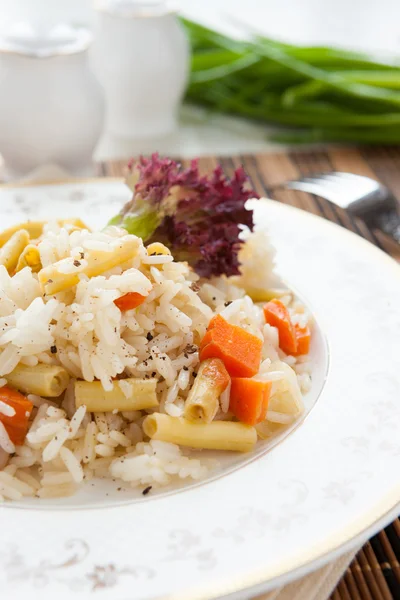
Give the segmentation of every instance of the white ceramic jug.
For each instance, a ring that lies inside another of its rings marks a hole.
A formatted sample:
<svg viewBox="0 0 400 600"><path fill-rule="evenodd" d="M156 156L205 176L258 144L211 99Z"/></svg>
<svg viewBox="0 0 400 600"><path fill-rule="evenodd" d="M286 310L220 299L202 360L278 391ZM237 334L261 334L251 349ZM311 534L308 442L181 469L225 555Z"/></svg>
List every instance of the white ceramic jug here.
<svg viewBox="0 0 400 600"><path fill-rule="evenodd" d="M104 101L102 89L89 68L87 50L92 36L85 30L76 31L62 26L44 37L25 27L0 39L0 151L4 159L8 176L21 176L33 169L46 163L55 163L77 175L86 174L92 170L92 155L102 130L104 114Z"/></svg>
<svg viewBox="0 0 400 600"><path fill-rule="evenodd" d="M119 137L130 138L144 138L159 137L170 134L176 126L178 109L184 93L189 70L189 45L184 31L175 14L164 2L140 3L127 0L115 0L97 4L95 19L95 38L92 50L93 64L97 75L104 88L106 97L106 132Z"/></svg>

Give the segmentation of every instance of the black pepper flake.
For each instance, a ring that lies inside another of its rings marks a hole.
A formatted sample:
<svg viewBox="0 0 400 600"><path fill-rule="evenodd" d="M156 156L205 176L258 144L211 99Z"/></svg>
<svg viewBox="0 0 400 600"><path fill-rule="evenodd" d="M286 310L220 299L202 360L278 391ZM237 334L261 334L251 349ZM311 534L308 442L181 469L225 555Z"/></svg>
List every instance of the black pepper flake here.
<svg viewBox="0 0 400 600"><path fill-rule="evenodd" d="M84 259L84 252L80 252L79 254L80 254L81 259Z"/></svg>
<svg viewBox="0 0 400 600"><path fill-rule="evenodd" d="M142 493L144 496L148 494L151 491L152 487L151 485L147 487L142 491Z"/></svg>
<svg viewBox="0 0 400 600"><path fill-rule="evenodd" d="M192 374L195 379L197 376L197 372L193 372Z"/></svg>
<svg viewBox="0 0 400 600"><path fill-rule="evenodd" d="M77 267L81 266L81 265L80 261L76 260L74 260L73 263L75 267Z"/></svg>
<svg viewBox="0 0 400 600"><path fill-rule="evenodd" d="M149 255L151 256L157 256L157 252L154 252Z"/></svg>
<svg viewBox="0 0 400 600"><path fill-rule="evenodd" d="M47 282L48 283L53 283L53 280L52 279L48 279Z"/></svg>
<svg viewBox="0 0 400 600"><path fill-rule="evenodd" d="M212 300L215 301L216 301L216 297L212 297Z"/></svg>
<svg viewBox="0 0 400 600"><path fill-rule="evenodd" d="M153 360L153 356L151 355L150 354L147 360Z"/></svg>
<svg viewBox="0 0 400 600"><path fill-rule="evenodd" d="M156 376L156 372L154 370L151 375L152 379L153 378Z"/></svg>
<svg viewBox="0 0 400 600"><path fill-rule="evenodd" d="M184 352L184 353L189 354L193 354L197 352L198 350L198 346L193 344L189 344L185 347Z"/></svg>
<svg viewBox="0 0 400 600"><path fill-rule="evenodd" d="M148 366L148 362L145 360L143 363L143 365L147 367Z"/></svg>
<svg viewBox="0 0 400 600"><path fill-rule="evenodd" d="M148 341L152 341L154 336L149 332L148 332L146 336L146 337Z"/></svg>
<svg viewBox="0 0 400 600"><path fill-rule="evenodd" d="M227 307L232 303L232 301L228 301L224 303L224 306Z"/></svg>
<svg viewBox="0 0 400 600"><path fill-rule="evenodd" d="M188 371L188 367L187 366L183 366L183 370L186 371Z"/></svg>
<svg viewBox="0 0 400 600"><path fill-rule="evenodd" d="M52 345L50 348L50 350L52 354L56 354L57 353L57 349L56 345Z"/></svg>
<svg viewBox="0 0 400 600"><path fill-rule="evenodd" d="M118 492L122 490L122 488L120 487L118 488L117 489Z"/></svg>

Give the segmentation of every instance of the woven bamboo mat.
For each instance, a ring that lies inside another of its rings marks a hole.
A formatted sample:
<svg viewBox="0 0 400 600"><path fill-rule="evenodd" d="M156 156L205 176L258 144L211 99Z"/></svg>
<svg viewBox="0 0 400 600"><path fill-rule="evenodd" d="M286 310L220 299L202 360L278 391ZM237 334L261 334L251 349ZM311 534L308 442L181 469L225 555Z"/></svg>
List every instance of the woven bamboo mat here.
<svg viewBox="0 0 400 600"><path fill-rule="evenodd" d="M343 149L337 148L321 151L302 151L286 153L241 156L219 159L215 157L203 158L200 162L202 168L209 170L219 161L228 174L237 166L243 164L252 181L254 187L260 195L268 195L269 188L286 180L307 174L335 170L351 172L376 178L389 187L400 202L400 147L386 148L375 147L359 149L347 148ZM360 550L332 595L330 600L400 600L400 519L396 519L392 524L375 536ZM352 218L343 210L307 193L289 190L279 190L271 196L277 200L304 209L328 219L361 235L400 261L400 248L379 232L370 230L362 221ZM99 164L100 174L104 176L121 176L124 172L126 160Z"/></svg>

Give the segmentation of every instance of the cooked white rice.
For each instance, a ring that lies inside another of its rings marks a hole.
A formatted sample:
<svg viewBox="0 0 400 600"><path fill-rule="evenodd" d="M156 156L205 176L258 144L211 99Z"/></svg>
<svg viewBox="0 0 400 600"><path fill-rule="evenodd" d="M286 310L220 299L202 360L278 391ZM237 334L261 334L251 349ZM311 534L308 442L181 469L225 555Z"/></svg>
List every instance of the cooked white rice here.
<svg viewBox="0 0 400 600"><path fill-rule="evenodd" d="M198 345L213 315L220 313L230 322L244 328L263 339L263 362L259 373L267 370L272 361L282 360L294 368L303 394L310 388L310 365L307 357L288 357L279 349L277 329L264 324L262 306L254 303L240 286L276 286L276 277L273 273L273 251L264 231L255 231L242 251L244 263L243 277L233 283L224 278L204 282L184 263L176 263L170 255L149 257L142 243L136 258L101 275L89 278L82 274L76 287L49 297L43 297L37 276L27 267L12 276L0 265L0 387L6 384L6 377L19 364L34 366L40 363L62 365L74 379L100 380L105 390L112 390L114 378L123 373L130 377L158 378L157 393L160 403L159 411L175 417L183 414L185 400L193 383L199 360ZM30 427L24 445L15 447L0 421L0 469L6 465L0 473L0 499L18 500L24 496L55 497L72 494L83 480L98 477L118 478L133 487L167 485L175 479L199 479L207 475L208 463L184 455L179 447L165 442L144 440L141 427L146 411L86 414L85 406L75 410L74 390L70 384L61 402L44 399L32 394L27 397L34 405ZM38 246L43 267L70 256L77 260L88 248L108 253L125 232L114 227L102 233L90 233L84 230L69 232L49 225ZM303 327L310 322L310 316L304 306L289 293L281 299L288 307L294 322ZM113 301L132 290L148 298L137 309L121 313ZM221 411L216 418L225 418L229 407L229 389L221 397ZM0 400L0 413L10 417L12 409ZM121 391L128 397L130 383L120 380ZM264 264L264 272L260 273L259 266ZM71 272L66 263L65 272Z"/></svg>

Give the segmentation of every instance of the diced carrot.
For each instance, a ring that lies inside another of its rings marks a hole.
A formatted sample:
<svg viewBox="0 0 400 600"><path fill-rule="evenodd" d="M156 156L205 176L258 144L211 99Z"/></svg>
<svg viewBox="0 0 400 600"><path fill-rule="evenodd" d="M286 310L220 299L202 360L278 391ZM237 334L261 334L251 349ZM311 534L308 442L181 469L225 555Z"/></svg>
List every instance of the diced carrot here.
<svg viewBox="0 0 400 600"><path fill-rule="evenodd" d="M211 342L212 342L212 331L208 330L207 330L206 334L205 334L200 343L199 347L200 353L204 347Z"/></svg>
<svg viewBox="0 0 400 600"><path fill-rule="evenodd" d="M141 305L144 301L146 297L136 292L129 292L124 295L116 299L113 303L122 311L127 311L136 308Z"/></svg>
<svg viewBox="0 0 400 600"><path fill-rule="evenodd" d="M11 407L16 413L12 416L3 415L0 411L0 420L4 425L11 440L16 445L23 445L28 429L28 421L34 405L24 396L15 390L6 386L0 388L0 401Z"/></svg>
<svg viewBox="0 0 400 600"><path fill-rule="evenodd" d="M264 314L266 322L270 325L278 329L279 339L279 347L287 354L297 354L297 341L295 328L291 321L289 312L285 305L278 299L275 299L264 305Z"/></svg>
<svg viewBox="0 0 400 600"><path fill-rule="evenodd" d="M303 355L308 354L310 347L311 335L310 330L308 326L301 328L299 325L295 324L295 328L297 344L297 350L295 355Z"/></svg>
<svg viewBox="0 0 400 600"><path fill-rule="evenodd" d="M219 359L211 359L204 367L202 372L203 376L212 381L213 386L223 391L226 389L230 382L230 377L223 362Z"/></svg>
<svg viewBox="0 0 400 600"><path fill-rule="evenodd" d="M258 381L254 379L244 378L237 378L233 377L231 381L230 404L229 409L239 421L249 425L255 425L265 419L272 385L272 381Z"/></svg>
<svg viewBox="0 0 400 600"><path fill-rule="evenodd" d="M208 330L200 344L200 361L210 358L220 358L224 363L229 375L239 377L251 377L257 373L260 365L261 357L262 342L259 338L240 327L229 324L222 316L218 315L211 320Z"/></svg>

